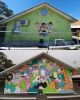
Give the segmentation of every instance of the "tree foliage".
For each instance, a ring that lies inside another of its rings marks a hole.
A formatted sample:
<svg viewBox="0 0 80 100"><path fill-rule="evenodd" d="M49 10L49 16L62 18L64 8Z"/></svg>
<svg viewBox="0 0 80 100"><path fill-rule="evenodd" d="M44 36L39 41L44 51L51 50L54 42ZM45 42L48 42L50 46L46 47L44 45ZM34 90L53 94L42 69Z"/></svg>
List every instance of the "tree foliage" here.
<svg viewBox="0 0 80 100"><path fill-rule="evenodd" d="M13 13L13 11L7 7L9 6L5 5L7 4L1 1L0 2L0 14L2 14L6 16L7 17L11 16Z"/></svg>
<svg viewBox="0 0 80 100"><path fill-rule="evenodd" d="M2 52L0 52L0 72L14 65L12 61L13 60L8 59L6 55ZM6 77L6 73L5 75L0 76L0 92L3 92L4 90L4 86Z"/></svg>
<svg viewBox="0 0 80 100"><path fill-rule="evenodd" d="M4 53L0 52L0 71L2 71L14 65L12 61L9 59L7 59L7 57Z"/></svg>

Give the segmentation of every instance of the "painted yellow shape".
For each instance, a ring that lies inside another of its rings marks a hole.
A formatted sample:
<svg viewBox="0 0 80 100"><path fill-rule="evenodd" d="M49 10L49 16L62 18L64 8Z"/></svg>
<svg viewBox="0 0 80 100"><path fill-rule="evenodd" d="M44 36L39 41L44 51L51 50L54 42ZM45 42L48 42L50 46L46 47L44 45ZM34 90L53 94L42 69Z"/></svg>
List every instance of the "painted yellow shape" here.
<svg viewBox="0 0 80 100"><path fill-rule="evenodd" d="M50 83L50 88L56 89L55 88L55 83L53 82Z"/></svg>
<svg viewBox="0 0 80 100"><path fill-rule="evenodd" d="M58 76L57 72L54 72L54 77L57 78Z"/></svg>

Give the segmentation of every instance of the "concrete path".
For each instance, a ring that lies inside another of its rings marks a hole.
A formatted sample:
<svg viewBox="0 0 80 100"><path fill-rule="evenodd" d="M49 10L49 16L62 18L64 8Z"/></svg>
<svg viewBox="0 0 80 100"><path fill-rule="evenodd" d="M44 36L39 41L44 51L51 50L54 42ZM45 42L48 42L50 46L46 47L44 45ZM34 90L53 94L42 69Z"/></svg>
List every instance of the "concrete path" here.
<svg viewBox="0 0 80 100"><path fill-rule="evenodd" d="M14 97L16 96L9 96L11 97L7 96L0 96L0 100L80 100L80 95L74 95L60 96L50 96L42 95L38 95L34 97L21 96L19 97L20 96Z"/></svg>
<svg viewBox="0 0 80 100"><path fill-rule="evenodd" d="M71 95L67 96L47 96L48 99L54 98L52 99L57 99L60 98L58 99L65 98L80 98L80 95Z"/></svg>
<svg viewBox="0 0 80 100"><path fill-rule="evenodd" d="M0 97L0 100L37 100L37 98L35 97Z"/></svg>

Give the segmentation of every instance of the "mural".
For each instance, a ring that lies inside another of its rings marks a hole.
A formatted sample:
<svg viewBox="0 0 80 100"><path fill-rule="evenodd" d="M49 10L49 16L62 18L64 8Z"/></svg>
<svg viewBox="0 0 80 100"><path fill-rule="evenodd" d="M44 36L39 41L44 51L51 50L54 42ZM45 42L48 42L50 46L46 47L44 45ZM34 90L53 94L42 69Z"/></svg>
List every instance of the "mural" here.
<svg viewBox="0 0 80 100"><path fill-rule="evenodd" d="M28 62L28 64L26 63L23 65L22 65L16 70L8 74L7 77L5 84L4 93L26 93L24 92L29 93L42 93L40 94L45 93L43 94L48 93L67 93L73 91L73 86L71 76L71 71L60 64L58 64L44 57L41 57L41 58Z"/></svg>
<svg viewBox="0 0 80 100"><path fill-rule="evenodd" d="M44 37L48 35L48 34L52 32L53 27L51 26L53 26L52 22L46 23L42 22L44 23L37 23L36 25L37 29L40 34L39 35Z"/></svg>

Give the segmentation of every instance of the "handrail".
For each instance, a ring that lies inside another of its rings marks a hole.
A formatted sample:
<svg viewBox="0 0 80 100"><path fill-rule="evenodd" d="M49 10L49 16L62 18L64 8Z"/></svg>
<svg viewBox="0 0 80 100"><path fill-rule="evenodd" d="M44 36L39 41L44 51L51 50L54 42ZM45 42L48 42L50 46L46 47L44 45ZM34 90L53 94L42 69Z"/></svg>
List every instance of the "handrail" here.
<svg viewBox="0 0 80 100"><path fill-rule="evenodd" d="M34 97L0 97L1 100L36 100L38 98Z"/></svg>
<svg viewBox="0 0 80 100"><path fill-rule="evenodd" d="M49 33L49 34L56 33L64 33L66 32L61 31L63 32L57 32L59 31L55 32L57 31L49 32L51 33L47 32L36 32L32 31L34 32L29 32L25 30L26 31L13 31L10 30L6 31L0 31L1 32L8 32L12 33L10 32L17 33ZM76 33L78 32L73 32L67 31L66 33Z"/></svg>
<svg viewBox="0 0 80 100"><path fill-rule="evenodd" d="M80 95L69 95L67 96L47 96L48 99L55 99L68 98L80 98Z"/></svg>

